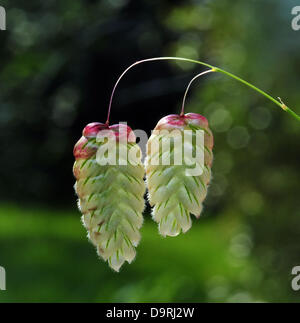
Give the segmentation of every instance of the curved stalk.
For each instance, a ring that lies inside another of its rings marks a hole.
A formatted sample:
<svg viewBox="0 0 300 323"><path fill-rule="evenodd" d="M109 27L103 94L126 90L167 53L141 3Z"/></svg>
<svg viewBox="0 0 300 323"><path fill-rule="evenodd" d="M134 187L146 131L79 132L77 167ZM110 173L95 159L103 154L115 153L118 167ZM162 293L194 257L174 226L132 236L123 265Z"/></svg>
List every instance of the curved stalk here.
<svg viewBox="0 0 300 323"><path fill-rule="evenodd" d="M276 99L262 90L258 88L252 84L235 75L220 68L216 67L204 62L186 58L178 57L154 57L156 58L151 58L138 61L128 67L121 75L118 79L113 88L109 104L107 119L106 123L108 126L109 122L110 114L113 97L117 86L124 75L133 67L139 64L146 62L162 60L173 60L184 61L202 65L210 68L212 71L221 73L226 75L240 82L266 97L281 108L288 113L297 120L300 121L300 116L287 106L283 103L281 99Z"/></svg>
<svg viewBox="0 0 300 323"><path fill-rule="evenodd" d="M193 78L189 83L186 89L183 99L181 111L180 116L183 116L184 114L184 110L186 98L188 92L190 87L194 80L203 75L213 72L215 72L215 70L214 69L210 69L208 70L207 70L203 72L198 74L194 77Z"/></svg>

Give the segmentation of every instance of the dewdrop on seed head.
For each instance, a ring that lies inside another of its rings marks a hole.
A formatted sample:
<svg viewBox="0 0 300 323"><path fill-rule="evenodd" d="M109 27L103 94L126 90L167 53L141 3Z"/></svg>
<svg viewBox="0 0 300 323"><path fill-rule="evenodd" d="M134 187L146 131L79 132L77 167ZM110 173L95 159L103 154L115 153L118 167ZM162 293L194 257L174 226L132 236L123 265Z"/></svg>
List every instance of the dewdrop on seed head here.
<svg viewBox="0 0 300 323"><path fill-rule="evenodd" d="M97 249L99 255L117 272L126 260L130 264L136 256L135 248L141 239L139 231L143 222L144 199L145 185L143 180L144 168L141 162L141 152L138 156L138 163L134 166L129 162L125 165L120 165L118 157L116 159L116 164L101 164L101 158L106 159L105 152L98 154L105 142L98 139L106 133L109 137L114 139L116 151L128 151L132 148L140 150L135 141L134 132L128 127L122 124L109 126L101 123L91 123L84 128L83 135L74 148L74 156L76 160L73 168L73 172L76 179L75 190L79 198L78 205L82 215L82 222L88 232L88 238Z"/></svg>

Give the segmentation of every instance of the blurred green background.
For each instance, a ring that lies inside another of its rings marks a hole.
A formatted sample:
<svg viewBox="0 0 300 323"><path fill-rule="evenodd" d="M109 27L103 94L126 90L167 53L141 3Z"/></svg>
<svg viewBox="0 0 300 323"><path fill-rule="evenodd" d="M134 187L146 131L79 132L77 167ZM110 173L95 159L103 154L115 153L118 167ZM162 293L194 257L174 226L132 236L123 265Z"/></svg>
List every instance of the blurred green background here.
<svg viewBox="0 0 300 323"><path fill-rule="evenodd" d="M202 216L188 233L176 238L161 238L147 210L137 257L131 265L125 265L119 274L112 272L105 263L98 259L82 225L73 190L72 149L86 123L95 121L104 122L111 90L119 74L134 61L155 56L181 56L204 61L231 71L271 94L282 97L283 101L300 114L300 33L291 29L291 9L298 1L250 0L246 1L212 0L165 1L95 0L0 1L7 11L7 31L0 31L0 114L1 140L0 264L7 270L7 291L0 291L0 301L36 301L163 302L254 302L299 302L300 293L291 289L291 269L300 263L300 124L261 95L222 75L208 75L193 84L186 106L186 112L197 112L207 116L215 137L213 178ZM149 134L160 118L170 113L178 113L186 85L193 76L203 70L201 66L188 63L163 61L140 65L126 75L116 93L110 122L126 121L134 129L145 129Z"/></svg>

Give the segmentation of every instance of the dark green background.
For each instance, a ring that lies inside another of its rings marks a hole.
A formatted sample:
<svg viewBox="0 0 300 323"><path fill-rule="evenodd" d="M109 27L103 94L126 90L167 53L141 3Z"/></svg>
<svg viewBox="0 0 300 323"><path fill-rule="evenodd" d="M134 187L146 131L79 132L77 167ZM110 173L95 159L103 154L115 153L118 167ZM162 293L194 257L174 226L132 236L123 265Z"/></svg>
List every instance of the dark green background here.
<svg viewBox="0 0 300 323"><path fill-rule="evenodd" d="M273 95L279 96L300 115L300 33L291 29L291 9L298 1L251 0L245 1L214 0L198 1L109 0L103 1L63 0L31 1L2 0L0 4L7 9L7 31L0 31L0 141L1 147L0 170L0 264L7 270L7 291L0 291L0 301L137 301L187 301L194 302L261 301L265 302L282 301L299 302L300 293L291 289L291 269L300 263L300 169L300 123L258 93L223 75L209 75L195 82L187 99L186 110L201 113L208 118L215 137L213 178L202 216L184 236L164 239L159 236L147 210L137 257L132 265L125 265L119 274L112 272L105 263L99 260L82 227L73 189L72 149L86 123L105 120L110 93L116 79L125 68L136 60L157 56L180 56L201 60L233 72ZM110 122L126 121L134 129L145 129L148 134L162 116L179 111L184 91L189 79L204 69L198 65L163 61L140 65L126 75L116 93Z"/></svg>

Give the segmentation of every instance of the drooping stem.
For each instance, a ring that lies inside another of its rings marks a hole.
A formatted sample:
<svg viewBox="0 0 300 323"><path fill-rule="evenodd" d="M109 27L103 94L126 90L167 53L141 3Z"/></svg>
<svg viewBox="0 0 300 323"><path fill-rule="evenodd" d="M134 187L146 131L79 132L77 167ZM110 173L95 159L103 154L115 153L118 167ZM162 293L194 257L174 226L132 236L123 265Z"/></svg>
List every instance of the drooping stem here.
<svg viewBox="0 0 300 323"><path fill-rule="evenodd" d="M189 83L186 89L183 99L181 111L180 116L183 116L184 114L184 110L186 97L190 87L194 80L198 78L199 77L212 72L216 72L215 71L214 69L210 69L208 70L207 70L203 72L196 75Z"/></svg>
<svg viewBox="0 0 300 323"><path fill-rule="evenodd" d="M139 64L146 62L164 60L173 60L186 61L194 63L201 64L208 67L212 68L214 67L210 65L203 62L199 62L191 59L176 57L158 57L154 58L151 58L138 61L134 63L127 68L125 70L120 76L117 80L113 88L110 99L109 104L107 118L106 124L108 125L109 123L111 109L113 97L116 89L120 81L127 72L133 67Z"/></svg>
<svg viewBox="0 0 300 323"><path fill-rule="evenodd" d="M121 75L118 79L113 88L109 104L107 119L106 123L108 126L110 115L112 102L115 91L117 86L124 75L133 67L139 64L146 62L164 60L173 60L184 61L202 65L208 67L212 70L226 75L244 84L249 87L258 92L267 98L287 112L296 119L300 122L300 116L293 111L284 104L281 99L277 100L270 95L248 82L237 76L220 68L211 65L204 62L199 61L191 59L179 57L158 57L154 58L151 58L138 61L133 64L126 69Z"/></svg>

